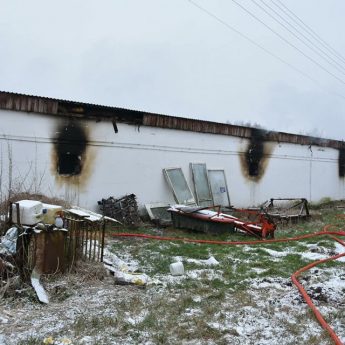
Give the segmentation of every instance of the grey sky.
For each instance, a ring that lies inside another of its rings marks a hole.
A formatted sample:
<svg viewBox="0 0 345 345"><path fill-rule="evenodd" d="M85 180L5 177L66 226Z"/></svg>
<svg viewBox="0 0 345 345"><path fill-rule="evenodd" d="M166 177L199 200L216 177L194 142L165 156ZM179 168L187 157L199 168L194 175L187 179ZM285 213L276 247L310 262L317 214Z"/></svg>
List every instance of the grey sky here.
<svg viewBox="0 0 345 345"><path fill-rule="evenodd" d="M247 36L318 81L319 86L250 43L195 7L187 0L160 0L46 1L0 0L0 90L17 92L144 110L159 113L233 123L244 122L258 123L269 129L300 133L306 132L338 139L345 138L345 85L325 72L281 40L261 24L257 22L231 0L193 0ZM345 56L345 2L341 0L280 0L309 25L336 50ZM250 0L236 0L338 77L345 80L345 75L328 64L271 19ZM264 1L271 6L278 0L254 0L262 5ZM345 72L345 63L339 62ZM341 94L343 98L333 93Z"/></svg>

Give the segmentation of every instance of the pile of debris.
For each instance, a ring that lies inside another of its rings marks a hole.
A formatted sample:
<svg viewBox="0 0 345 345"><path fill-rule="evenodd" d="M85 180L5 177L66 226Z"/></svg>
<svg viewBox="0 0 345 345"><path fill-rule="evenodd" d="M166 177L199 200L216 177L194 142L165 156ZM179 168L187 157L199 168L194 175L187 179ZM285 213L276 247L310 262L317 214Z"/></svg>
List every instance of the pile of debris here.
<svg viewBox="0 0 345 345"><path fill-rule="evenodd" d="M261 209L270 217L276 221L280 222L281 224L296 223L301 220L308 220L310 217L309 207L307 199L303 198L272 198L266 201L261 205Z"/></svg>
<svg viewBox="0 0 345 345"><path fill-rule="evenodd" d="M129 194L117 199L113 197L109 197L108 199L103 199L97 203L100 207L101 213L105 216L113 218L120 222L124 225L134 227L140 226L142 222L141 221L138 210L138 207L135 194Z"/></svg>
<svg viewBox="0 0 345 345"><path fill-rule="evenodd" d="M3 286L9 279L15 275L16 271L16 266L14 256L16 253L16 244L18 236L18 228L10 228L7 232L1 239L0 246L0 276L2 280L0 286L0 291ZM0 297L1 297L4 292L3 290Z"/></svg>
<svg viewBox="0 0 345 345"><path fill-rule="evenodd" d="M48 296L40 282L40 274L48 274L63 273L75 267L77 261L81 260L88 261L103 261L105 220L103 216L93 212L79 208L65 209L61 206L48 204L33 200L22 200L10 205L8 213L4 216L8 219L9 228L0 241L0 295L4 296L12 279L26 283L30 283L35 290L40 301L48 304Z"/></svg>

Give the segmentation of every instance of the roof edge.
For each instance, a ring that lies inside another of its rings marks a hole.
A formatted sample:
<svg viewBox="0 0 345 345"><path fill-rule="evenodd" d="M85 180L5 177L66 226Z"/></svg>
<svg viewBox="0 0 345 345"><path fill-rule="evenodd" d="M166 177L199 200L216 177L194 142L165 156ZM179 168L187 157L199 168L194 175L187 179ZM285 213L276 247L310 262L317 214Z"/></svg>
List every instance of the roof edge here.
<svg viewBox="0 0 345 345"><path fill-rule="evenodd" d="M312 145L324 147L329 147L337 149L345 149L345 146L343 141L289 133L265 130L256 128L188 118L182 117L178 117L116 107L45 97L2 91L0 91L0 109L10 110L71 117L100 119L105 118L110 118L115 121L138 125L196 132L216 134L247 138L260 135L263 139L270 141L281 142L304 145Z"/></svg>

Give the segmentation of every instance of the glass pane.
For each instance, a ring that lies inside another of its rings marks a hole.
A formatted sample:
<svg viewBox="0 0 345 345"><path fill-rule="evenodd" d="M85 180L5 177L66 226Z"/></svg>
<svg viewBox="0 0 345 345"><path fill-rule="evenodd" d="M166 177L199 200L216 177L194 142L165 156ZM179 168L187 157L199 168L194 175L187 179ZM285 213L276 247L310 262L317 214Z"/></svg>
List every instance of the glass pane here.
<svg viewBox="0 0 345 345"><path fill-rule="evenodd" d="M208 180L206 165L205 163L191 163L195 191L198 203L200 206L202 202L203 204L204 205L208 205L212 204L212 197L210 188Z"/></svg>
<svg viewBox="0 0 345 345"><path fill-rule="evenodd" d="M181 168L177 168L173 169L164 169L165 172L168 177L169 182L172 188L177 202L183 204L188 204L195 203L194 197L193 196L188 185Z"/></svg>
<svg viewBox="0 0 345 345"><path fill-rule="evenodd" d="M226 181L225 174L223 170L209 170L208 172L214 203L216 205L226 206L230 206L229 194L228 193Z"/></svg>

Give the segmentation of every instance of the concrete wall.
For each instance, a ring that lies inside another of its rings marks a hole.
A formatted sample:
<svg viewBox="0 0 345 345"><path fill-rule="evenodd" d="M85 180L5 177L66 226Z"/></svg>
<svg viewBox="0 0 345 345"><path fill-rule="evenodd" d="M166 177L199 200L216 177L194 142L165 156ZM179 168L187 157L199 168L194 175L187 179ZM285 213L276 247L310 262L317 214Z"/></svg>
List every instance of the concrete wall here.
<svg viewBox="0 0 345 345"><path fill-rule="evenodd" d="M263 164L263 171L260 178L249 178L243 154L249 146L249 140L229 136L197 133L117 123L118 133L115 133L112 122L106 120L98 122L92 120L63 118L52 116L21 112L0 110L0 176L1 192L5 195L10 185L13 190L27 190L67 199L69 201L91 209L96 209L96 202L102 198L130 193L136 193L140 204L156 202L174 202L171 192L166 183L161 170L167 167L181 167L192 187L189 162L205 162L209 169L220 168L225 170L232 204L238 207L256 205L272 197L305 197L315 202L326 196L336 199L344 198L344 178L338 177L338 151L331 148L323 148L281 143L265 143L266 155ZM79 176L58 176L56 165L56 140L66 126L76 126L84 132L88 142L86 150L82 158L83 169Z"/></svg>

